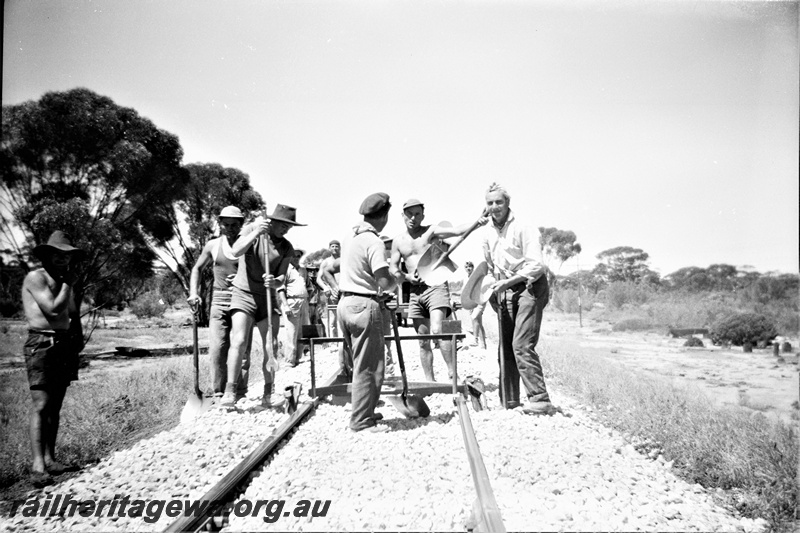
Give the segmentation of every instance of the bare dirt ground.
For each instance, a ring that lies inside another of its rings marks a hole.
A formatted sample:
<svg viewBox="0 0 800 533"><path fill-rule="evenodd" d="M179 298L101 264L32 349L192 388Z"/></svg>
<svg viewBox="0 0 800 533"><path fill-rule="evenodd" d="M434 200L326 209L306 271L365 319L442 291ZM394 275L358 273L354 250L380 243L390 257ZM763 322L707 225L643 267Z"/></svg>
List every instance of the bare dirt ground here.
<svg viewBox="0 0 800 533"><path fill-rule="evenodd" d="M754 349L753 353L743 353L741 347L722 348L711 344L710 339L703 339L705 348L688 348L683 346L685 339L654 332L612 332L610 324L594 322L584 318L583 327L579 326L577 315L546 313L543 328L543 342L554 344L574 342L581 350L588 350L591 354L621 363L631 368L661 376L671 380L677 386L698 389L718 404L742 406L776 416L787 422L799 414L800 387L798 370L797 339L788 339L794 351L774 357L772 346L766 349Z"/></svg>

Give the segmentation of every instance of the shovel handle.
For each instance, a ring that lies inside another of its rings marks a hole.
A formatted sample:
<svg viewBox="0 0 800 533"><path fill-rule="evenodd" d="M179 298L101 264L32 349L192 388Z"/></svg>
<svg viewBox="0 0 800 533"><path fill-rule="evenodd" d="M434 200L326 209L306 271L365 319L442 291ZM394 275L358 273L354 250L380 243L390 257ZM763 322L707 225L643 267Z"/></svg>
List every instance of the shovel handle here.
<svg viewBox="0 0 800 533"><path fill-rule="evenodd" d="M190 307L192 311L193 337L193 356L194 378L194 387L196 396L201 400L203 396L199 386L199 350L198 327L198 318L199 306L195 303L191 303Z"/></svg>
<svg viewBox="0 0 800 533"><path fill-rule="evenodd" d="M486 216L487 212L485 209L480 218L471 225L464 234L459 237L436 261L433 265L430 270L434 270L443 264L443 262L448 259L452 252L473 232L479 227L481 226L481 219Z"/></svg>
<svg viewBox="0 0 800 533"><path fill-rule="evenodd" d="M266 349L268 359L274 358L274 349L272 335L272 314L273 310L272 293L272 288L266 288L267 320L266 328L267 332ZM270 242L268 232L263 235L264 243L264 266L266 275L270 274L269 256ZM265 219L268 219L267 210L265 205L263 212Z"/></svg>
<svg viewBox="0 0 800 533"><path fill-rule="evenodd" d="M391 319L397 353L398 364L400 368L403 387L402 395L401 395L405 403L407 395L408 386L400 338L395 309L390 309L385 302L383 304L388 311L389 309Z"/></svg>

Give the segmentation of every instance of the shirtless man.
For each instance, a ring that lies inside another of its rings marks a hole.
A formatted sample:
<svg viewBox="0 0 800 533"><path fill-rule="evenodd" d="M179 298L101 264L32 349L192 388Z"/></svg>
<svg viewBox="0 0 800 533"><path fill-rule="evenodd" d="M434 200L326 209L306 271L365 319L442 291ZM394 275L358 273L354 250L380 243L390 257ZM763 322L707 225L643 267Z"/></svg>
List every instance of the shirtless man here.
<svg viewBox="0 0 800 533"><path fill-rule="evenodd" d="M31 482L38 487L53 483L52 474L60 474L68 468L55 460L54 450L59 427L61 406L70 382L78 379L79 354L83 347L83 337L78 304L74 299L73 287L78 273L74 264L85 255L83 251L72 246L69 236L60 231L54 231L50 236L47 243L35 247L32 254L42 262L43 267L26 274L22 288L22 300L29 331L24 347L24 352L30 389L33 403L30 420L30 432L33 461Z"/></svg>
<svg viewBox="0 0 800 533"><path fill-rule="evenodd" d="M448 227L435 225L423 226L424 212L424 205L420 200L410 199L403 206L402 216L407 230L393 239L390 271L400 284L405 280L411 282L411 296L409 304L409 314L417 334L440 334L442 329L442 321L446 319L452 311L447 283L430 287L417 275L417 265L420 258L430 246L434 246L441 251L434 258L444 253L445 245L441 239L465 234L473 224L467 223L457 227ZM434 381L433 362L433 354L429 340L419 340L421 362L427 381ZM448 376L452 380L454 349L451 341L441 340L439 347L448 369ZM489 218L483 217L480 222L485 225ZM401 260L405 263L406 273L401 268Z"/></svg>
<svg viewBox="0 0 800 533"><path fill-rule="evenodd" d="M226 206L220 213L218 219L221 236L210 240L206 243L191 272L189 303L193 308L201 302L201 298L198 294L201 276L204 269L211 265L213 269L213 291L209 322L209 353L212 365L214 397L219 399L224 395L227 378L227 363L231 340L232 321L230 307L232 292L232 284L237 272L239 259L233 255L231 247L238 237L243 225L244 216L236 206ZM251 339L245 339L245 350L242 360L241 372L237 385L236 398L243 398L247 393L252 333L250 328Z"/></svg>
<svg viewBox="0 0 800 533"><path fill-rule="evenodd" d="M325 296L321 298L323 309L323 315L328 334L333 337L337 336L337 326L338 281L331 283L328 279L323 276L318 276L316 280L318 285L322 290ZM329 249L331 256L325 258L319 265L319 272L321 273L326 270L330 271L334 262L338 265L335 268L335 277L338 277L339 272L339 268L341 245L338 240L332 240L329 244Z"/></svg>

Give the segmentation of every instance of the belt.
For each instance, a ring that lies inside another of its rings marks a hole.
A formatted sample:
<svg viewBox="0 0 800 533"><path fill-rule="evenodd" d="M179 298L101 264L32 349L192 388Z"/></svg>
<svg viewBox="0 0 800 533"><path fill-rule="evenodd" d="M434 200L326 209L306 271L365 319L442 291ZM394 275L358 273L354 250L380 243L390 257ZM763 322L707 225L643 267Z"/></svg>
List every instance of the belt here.
<svg viewBox="0 0 800 533"><path fill-rule="evenodd" d="M377 295L375 294L371 294L357 293L344 291L340 293L342 297L354 296L367 298L375 300L377 300Z"/></svg>

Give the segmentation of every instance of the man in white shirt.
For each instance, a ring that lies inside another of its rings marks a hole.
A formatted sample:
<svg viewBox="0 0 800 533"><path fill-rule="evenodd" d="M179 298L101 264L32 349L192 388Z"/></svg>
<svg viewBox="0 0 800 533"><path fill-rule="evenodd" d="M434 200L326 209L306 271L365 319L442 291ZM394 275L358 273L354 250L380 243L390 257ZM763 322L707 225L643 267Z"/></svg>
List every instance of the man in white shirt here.
<svg viewBox="0 0 800 533"><path fill-rule="evenodd" d="M540 359L535 349L538 341L543 311L549 300L549 290L546 267L534 257L538 250L538 231L534 228L520 223L510 209L510 194L501 186L493 182L487 192L485 198L491 221L483 231L483 247L485 260L496 281L492 285L493 295L491 301L492 306L501 318L503 346L499 348L500 356L504 358L505 374L500 384L501 400L505 397L507 408L514 408L520 405L520 394L519 383L521 378L527 392L528 403L522 406L524 412L531 414L552 414L556 410L550 401L543 376Z"/></svg>

